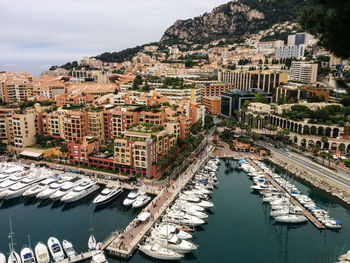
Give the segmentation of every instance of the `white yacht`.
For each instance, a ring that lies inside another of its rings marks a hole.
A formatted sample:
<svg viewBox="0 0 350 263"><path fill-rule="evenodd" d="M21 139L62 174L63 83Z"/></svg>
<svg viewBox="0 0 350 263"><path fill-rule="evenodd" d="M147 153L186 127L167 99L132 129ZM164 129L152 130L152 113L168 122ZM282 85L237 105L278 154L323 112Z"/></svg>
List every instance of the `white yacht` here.
<svg viewBox="0 0 350 263"><path fill-rule="evenodd" d="M131 191L127 196L123 202L124 207L125 206L129 206L132 205L133 202L135 202L136 198L141 194L139 190L136 189L136 190Z"/></svg>
<svg viewBox="0 0 350 263"><path fill-rule="evenodd" d="M106 203L111 201L118 196L123 192L123 188L117 184L111 188L106 188L101 191L101 192L93 201L94 204L101 204Z"/></svg>
<svg viewBox="0 0 350 263"><path fill-rule="evenodd" d="M6 259L5 255L1 252L0 253L0 263L6 263Z"/></svg>
<svg viewBox="0 0 350 263"><path fill-rule="evenodd" d="M179 211L183 211L192 216L193 216L197 217L201 219L205 219L209 216L205 213L200 211L198 211L190 207L185 206L181 206L175 205L171 208L175 208L174 209Z"/></svg>
<svg viewBox="0 0 350 263"><path fill-rule="evenodd" d="M22 262L23 263L36 263L35 257L33 252L31 248L27 246L23 247L20 254Z"/></svg>
<svg viewBox="0 0 350 263"><path fill-rule="evenodd" d="M147 204L151 199L151 197L145 194L141 194L143 195L139 195L132 204L133 209L134 208L138 208L143 206Z"/></svg>
<svg viewBox="0 0 350 263"><path fill-rule="evenodd" d="M66 181L67 180L62 180L55 182L51 183L49 187L42 191L37 194L36 197L40 199L46 199L48 198L60 188Z"/></svg>
<svg viewBox="0 0 350 263"><path fill-rule="evenodd" d="M327 228L332 229L338 229L342 228L342 225L340 221L331 219L327 219L329 220L326 220L324 224Z"/></svg>
<svg viewBox="0 0 350 263"><path fill-rule="evenodd" d="M92 252L92 258L91 263L108 263L104 254L101 250L96 250Z"/></svg>
<svg viewBox="0 0 350 263"><path fill-rule="evenodd" d="M166 214L165 218L167 222L173 223L177 223L190 226L196 226L204 224L206 222L202 219L200 219L194 216L191 216L186 213L181 211L181 212L171 210Z"/></svg>
<svg viewBox="0 0 350 263"><path fill-rule="evenodd" d="M100 188L100 186L95 182L91 180L85 180L77 186L71 191L67 194L62 197L61 200L62 201L67 203L77 201L87 196Z"/></svg>
<svg viewBox="0 0 350 263"><path fill-rule="evenodd" d="M72 243L66 240L63 240L62 243L63 248L65 252L68 257L69 258L73 256L76 256L77 254L73 247Z"/></svg>
<svg viewBox="0 0 350 263"><path fill-rule="evenodd" d="M59 200L65 195L66 195L72 191L77 185L79 185L82 180L81 178L75 178L70 181L66 182L54 193L50 196L50 199L55 200L53 201Z"/></svg>
<svg viewBox="0 0 350 263"><path fill-rule="evenodd" d="M10 199L18 197L22 195L26 190L30 188L35 184L36 184L45 179L44 177L38 177L32 176L34 177L27 177L23 178L20 182L18 182L10 187L6 190L0 193L0 196L5 199Z"/></svg>
<svg viewBox="0 0 350 263"><path fill-rule="evenodd" d="M174 251L167 248L162 247L157 244L150 243L146 243L144 244L139 246L139 250L150 257L162 260L179 260L183 258L183 255L180 253Z"/></svg>
<svg viewBox="0 0 350 263"><path fill-rule="evenodd" d="M51 255L54 261L64 260L64 253L61 245L58 239L54 237L50 237L48 240L47 245Z"/></svg>
<svg viewBox="0 0 350 263"><path fill-rule="evenodd" d="M88 241L88 247L90 251L93 250L95 250L97 245L96 239L95 238L93 234L91 234Z"/></svg>
<svg viewBox="0 0 350 263"><path fill-rule="evenodd" d="M50 257L49 252L45 244L41 242L38 242L35 247L34 250L37 262L40 263L49 263L50 261Z"/></svg>
<svg viewBox="0 0 350 263"><path fill-rule="evenodd" d="M36 195L40 192L44 190L49 187L50 184L58 180L54 178L48 178L42 181L38 184L26 190L22 195L28 197Z"/></svg>
<svg viewBox="0 0 350 263"><path fill-rule="evenodd" d="M188 202L184 200L176 200L175 203L175 205L182 206L186 206L197 211L201 211L201 212L205 211L205 208L197 205L193 203Z"/></svg>
<svg viewBox="0 0 350 263"><path fill-rule="evenodd" d="M308 219L303 215L297 215L289 214L287 215L283 215L274 217L274 218L277 222L286 223L303 223L308 221Z"/></svg>
<svg viewBox="0 0 350 263"><path fill-rule="evenodd" d="M166 237L170 237L170 235L175 234L180 238L185 240L187 239L191 239L193 236L190 234L184 231L178 229L175 225L170 224L166 223L168 224L162 224L155 227L153 231L157 232L160 235Z"/></svg>
<svg viewBox="0 0 350 263"><path fill-rule="evenodd" d="M152 232L150 239L151 242L159 245L163 247L168 248L177 252L182 253L188 253L193 251L197 249L197 246L191 242L187 240L182 240L176 235L172 235L171 239L167 238L164 238L160 236L158 236Z"/></svg>
<svg viewBox="0 0 350 263"><path fill-rule="evenodd" d="M18 182L22 179L24 178L17 176L10 176L12 177L8 177L7 179L0 183L0 193L6 190L10 187Z"/></svg>

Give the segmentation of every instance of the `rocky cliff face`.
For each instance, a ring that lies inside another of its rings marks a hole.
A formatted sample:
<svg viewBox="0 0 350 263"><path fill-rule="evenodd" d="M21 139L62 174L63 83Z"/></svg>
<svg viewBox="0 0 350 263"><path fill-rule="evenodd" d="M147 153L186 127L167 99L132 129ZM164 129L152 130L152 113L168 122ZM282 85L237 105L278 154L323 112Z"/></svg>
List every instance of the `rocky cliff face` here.
<svg viewBox="0 0 350 263"><path fill-rule="evenodd" d="M211 13L206 13L193 19L183 20L179 20L166 30L160 41L172 43L190 42L199 43L207 43L211 41L222 39L231 40L236 40L248 34L257 32L260 30L265 29L278 22L282 22L290 20L295 20L298 15L300 10L305 4L305 0L236 0L214 8Z"/></svg>

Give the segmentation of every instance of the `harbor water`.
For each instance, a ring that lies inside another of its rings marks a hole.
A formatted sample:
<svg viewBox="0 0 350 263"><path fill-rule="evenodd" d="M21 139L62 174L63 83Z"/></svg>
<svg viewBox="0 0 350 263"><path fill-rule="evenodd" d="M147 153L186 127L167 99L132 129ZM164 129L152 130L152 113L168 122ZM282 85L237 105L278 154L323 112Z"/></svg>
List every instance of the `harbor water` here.
<svg viewBox="0 0 350 263"><path fill-rule="evenodd" d="M339 231L324 230L320 231L311 223L294 226L275 223L269 215L269 208L258 194L253 194L250 188L252 182L244 172L237 169L237 162L232 160L222 160L218 172L218 186L213 192L211 201L215 204L214 208L208 211L209 215L207 223L196 230L193 242L199 245L198 250L191 254L187 254L182 262L274 262L278 263L297 262L314 263L335 262L337 257L350 249L350 209L325 193L300 183L293 178L289 178L303 193L308 195L322 208L329 211L331 216L343 222L343 228ZM91 202L98 192L73 204L64 204L57 202L18 198L0 203L0 251L8 253L9 218L11 218L14 232L15 249L19 251L23 245L28 244L28 234L33 247L39 241L46 242L50 236L54 236L61 240L66 239L72 242L77 252L87 251L87 241L90 234L89 229L93 227L96 240L101 241L113 231L126 227L131 220L139 213L140 209L134 210L123 207L122 202L128 192L124 192L120 197L108 204L100 207L94 207ZM137 252L128 262L161 262ZM109 262L122 262L123 260L116 258L108 258ZM281 169L276 168L278 174L285 174Z"/></svg>

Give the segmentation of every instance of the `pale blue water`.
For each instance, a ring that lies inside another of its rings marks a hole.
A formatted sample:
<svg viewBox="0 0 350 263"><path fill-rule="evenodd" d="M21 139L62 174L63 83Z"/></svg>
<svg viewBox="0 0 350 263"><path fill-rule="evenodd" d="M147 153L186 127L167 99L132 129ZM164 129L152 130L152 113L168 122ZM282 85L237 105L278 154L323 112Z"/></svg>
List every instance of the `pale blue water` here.
<svg viewBox="0 0 350 263"><path fill-rule="evenodd" d="M277 225L269 215L268 205L263 204L259 195L252 194L249 187L253 183L243 172L235 169L236 162L230 160L222 163L218 171L219 183L218 188L214 190L211 201L215 202L215 208L210 211L208 222L196 231L193 241L200 246L195 253L186 256L184 262L280 262L316 262L334 262L337 256L350 249L350 210L332 198L318 190L312 189L298 182L294 182L301 190L312 198L322 207L329 210L330 214L344 223L343 230L336 232L327 230L319 231L309 221L306 225L295 226ZM11 216L15 233L16 250L20 250L23 245L28 243L26 235L30 234L33 246L39 240L46 242L49 236L55 236L61 240L66 239L70 240L79 252L87 249L87 242L89 235L90 222L92 220L96 238L101 241L112 231L126 226L137 214L139 210L135 211L124 208L121 203L125 194L100 210L95 209L90 203L94 195L70 206L63 206L58 204L23 201L19 199L2 204L0 208L0 250L8 252L7 238L9 230L8 218ZM160 262L137 252L128 262ZM123 260L115 258L109 258L109 262L118 262Z"/></svg>

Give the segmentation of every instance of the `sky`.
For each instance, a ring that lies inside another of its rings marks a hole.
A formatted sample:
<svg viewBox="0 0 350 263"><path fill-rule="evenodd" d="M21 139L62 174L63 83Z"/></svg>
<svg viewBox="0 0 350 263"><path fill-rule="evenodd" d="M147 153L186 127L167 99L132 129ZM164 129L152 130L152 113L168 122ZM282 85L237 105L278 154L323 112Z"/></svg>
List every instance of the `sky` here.
<svg viewBox="0 0 350 263"><path fill-rule="evenodd" d="M166 29L179 19L188 19L211 11L215 7L229 1L227 0L9 0L0 0L1 13L0 18L0 71L26 71L36 75L46 70L52 65L60 65L69 61L79 60L84 56L94 56L107 51L112 52L159 40Z"/></svg>

